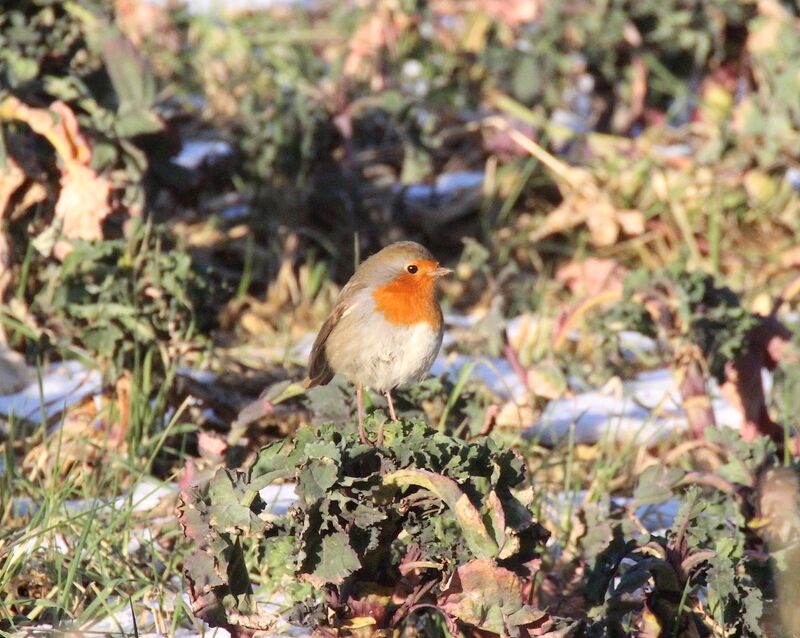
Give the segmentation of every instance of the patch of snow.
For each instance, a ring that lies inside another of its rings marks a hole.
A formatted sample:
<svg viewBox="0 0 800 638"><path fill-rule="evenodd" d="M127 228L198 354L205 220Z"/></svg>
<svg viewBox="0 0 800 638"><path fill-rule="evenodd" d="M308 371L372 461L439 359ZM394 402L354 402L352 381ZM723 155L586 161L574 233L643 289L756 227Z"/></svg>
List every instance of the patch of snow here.
<svg viewBox="0 0 800 638"><path fill-rule="evenodd" d="M656 145L652 148L655 153L660 155L664 158L672 158L691 157L694 153L694 149L688 144L672 144L670 145Z"/></svg>
<svg viewBox="0 0 800 638"><path fill-rule="evenodd" d="M96 509L98 513L107 512L111 510L125 510L130 502L132 512L147 512L155 508L163 499L174 498L178 492L177 484L171 483L162 483L150 478L145 478L135 484L132 491L127 494L112 498L78 499L71 499L63 501L63 506L66 514L74 515ZM13 498L12 506L15 516L25 516L32 515L40 509L41 505L28 498Z"/></svg>
<svg viewBox="0 0 800 638"><path fill-rule="evenodd" d="M307 7L311 7L315 4L315 0L183 0L179 4L185 6L189 13L197 15L208 14L218 14L225 13L232 14L244 12L251 12L268 10L273 8L297 5ZM173 4L171 0L145 0L151 4L157 6L164 6Z"/></svg>
<svg viewBox="0 0 800 638"><path fill-rule="evenodd" d="M676 499L670 498L664 502L638 507L635 513L646 529L652 533L663 534L673 523L678 511L679 503ZM549 520L559 521L571 515L585 503L588 494L585 489L572 492L561 492L545 495L543 503L543 512ZM610 500L616 507L625 507L633 501L631 497L613 496ZM610 510L606 509L606 516L610 514Z"/></svg>
<svg viewBox="0 0 800 638"><path fill-rule="evenodd" d="M574 427L574 440L579 443L595 443L609 437L619 440L635 438L644 443L654 442L667 433L680 428L682 424L681 419L651 418L649 411L637 405L629 398L622 399L595 391L583 393L572 397L550 402L539 422L525 432L525 436L549 445L568 437Z"/></svg>
<svg viewBox="0 0 800 638"><path fill-rule="evenodd" d="M483 171L457 171L459 172L444 173L438 176L436 183L436 189L441 193L470 189L482 188L485 176Z"/></svg>
<svg viewBox="0 0 800 638"><path fill-rule="evenodd" d="M249 215L250 209L247 204L235 204L223 210L221 215L224 220L229 221L235 221Z"/></svg>
<svg viewBox="0 0 800 638"><path fill-rule="evenodd" d="M642 506L637 508L635 514L649 532L663 535L669 527L671 527L677 515L680 504L676 499L671 498L661 503ZM630 501L630 499L625 499L625 501Z"/></svg>
<svg viewBox="0 0 800 638"><path fill-rule="evenodd" d="M619 344L623 357L629 360L636 359L639 353L650 354L656 352L657 348L657 342L652 338L635 331L623 330L618 333Z"/></svg>
<svg viewBox="0 0 800 638"><path fill-rule="evenodd" d="M182 148L179 154L173 158L173 162L187 169L194 170L198 168L206 161L213 160L217 158L230 156L233 152L233 148L229 143L219 140L192 140L184 143Z"/></svg>
<svg viewBox="0 0 800 638"><path fill-rule="evenodd" d="M57 416L67 407L80 401L87 396L98 393L101 388L101 373L96 370L88 370L81 362L72 360L53 364L41 379L41 391L38 379L18 392L0 397L0 415L26 420L39 421L43 408L47 419Z"/></svg>
<svg viewBox="0 0 800 638"><path fill-rule="evenodd" d="M800 191L800 169L793 167L791 167L786 170L785 177L786 180L795 191Z"/></svg>
<svg viewBox="0 0 800 638"><path fill-rule="evenodd" d="M618 441L634 439L641 444L652 444L676 432L686 430L687 424L680 403L679 392L668 368L641 373L631 381L623 382L621 393L611 394L595 390L550 402L540 420L526 432L526 436L540 441L545 444L552 444L569 436L570 430L574 427L574 441L588 445L611 437ZM741 425L741 416L736 408L719 396L719 390L713 382L709 390L717 424L737 428Z"/></svg>
<svg viewBox="0 0 800 638"><path fill-rule="evenodd" d="M482 188L485 175L482 171L458 171L439 175L433 185L427 184L413 184L405 187L403 197L407 200L416 200L420 202L427 202L431 200L447 200L466 190L474 190ZM396 189L402 191L403 187L398 185Z"/></svg>
<svg viewBox="0 0 800 638"><path fill-rule="evenodd" d="M435 376L448 375L451 379L456 380L464 367L473 362L472 378L478 378L485 384L490 391L501 397L510 398L521 401L527 398L529 392L506 359L483 357L479 358L454 353L449 355L439 355L432 366L431 374Z"/></svg>
<svg viewBox="0 0 800 638"><path fill-rule="evenodd" d="M272 513L277 515L281 515L286 513L291 505L295 503L297 499L297 495L295 491L295 484L291 483L285 483L281 484L272 484L267 486L259 491L259 495L266 505L268 510Z"/></svg>
<svg viewBox="0 0 800 638"><path fill-rule="evenodd" d="M556 109L551 116L551 122L557 126L563 127L576 134L584 134L589 133L592 129L591 125L580 115L564 109Z"/></svg>
<svg viewBox="0 0 800 638"><path fill-rule="evenodd" d="M209 370L198 370L185 365L179 366L177 371L179 375L189 378L198 383L206 385L210 385L216 383L217 376L215 373Z"/></svg>

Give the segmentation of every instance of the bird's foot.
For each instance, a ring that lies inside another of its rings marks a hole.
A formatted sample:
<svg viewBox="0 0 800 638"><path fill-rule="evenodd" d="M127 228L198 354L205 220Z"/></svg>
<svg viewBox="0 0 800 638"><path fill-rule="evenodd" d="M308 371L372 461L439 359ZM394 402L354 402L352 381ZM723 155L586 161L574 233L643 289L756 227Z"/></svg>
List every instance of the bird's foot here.
<svg viewBox="0 0 800 638"><path fill-rule="evenodd" d="M372 446L373 444L369 439L366 432L363 421L360 421L358 425L358 429L360 441L365 445Z"/></svg>

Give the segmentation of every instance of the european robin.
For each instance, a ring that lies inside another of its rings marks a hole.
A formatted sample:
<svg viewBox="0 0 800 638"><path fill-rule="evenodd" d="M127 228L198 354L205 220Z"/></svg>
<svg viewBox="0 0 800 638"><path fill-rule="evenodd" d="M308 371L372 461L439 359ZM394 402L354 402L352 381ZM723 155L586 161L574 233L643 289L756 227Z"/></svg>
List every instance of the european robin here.
<svg viewBox="0 0 800 638"><path fill-rule="evenodd" d="M359 433L362 442L368 443L364 428L363 388L370 388L385 394L392 420L397 420L390 392L398 386L421 379L430 369L441 346L443 331L442 311L437 300L435 287L438 279L452 271L439 265L428 250L417 242L405 241L391 244L364 261L341 291L334 308L318 333L311 352L306 387L328 384L335 374L340 374L356 387ZM378 432L377 445L382 444L382 432Z"/></svg>

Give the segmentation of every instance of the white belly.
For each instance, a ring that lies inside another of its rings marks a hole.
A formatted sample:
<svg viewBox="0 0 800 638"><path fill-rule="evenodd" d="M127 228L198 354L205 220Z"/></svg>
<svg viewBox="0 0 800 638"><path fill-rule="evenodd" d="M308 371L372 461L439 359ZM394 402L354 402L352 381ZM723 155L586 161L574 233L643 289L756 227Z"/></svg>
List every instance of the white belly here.
<svg viewBox="0 0 800 638"><path fill-rule="evenodd" d="M357 311L343 317L330 335L326 344L326 355L333 371L344 376L352 383L384 392L401 385L419 380L428 372L441 347L442 334L427 323L420 323L408 326L393 325L373 314L365 322L363 314Z"/></svg>

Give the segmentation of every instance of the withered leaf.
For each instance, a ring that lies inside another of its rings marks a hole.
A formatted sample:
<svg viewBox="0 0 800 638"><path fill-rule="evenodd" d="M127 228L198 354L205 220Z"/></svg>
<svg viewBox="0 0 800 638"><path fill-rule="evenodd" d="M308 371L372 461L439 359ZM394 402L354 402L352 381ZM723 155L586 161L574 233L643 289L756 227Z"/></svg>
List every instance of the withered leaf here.
<svg viewBox="0 0 800 638"><path fill-rule="evenodd" d="M458 568L448 588L439 598L439 606L447 613L464 622L486 631L505 636L518 636L522 627L531 627L547 618L547 614L523 603L521 580L512 572L496 565L490 560L473 560Z"/></svg>

